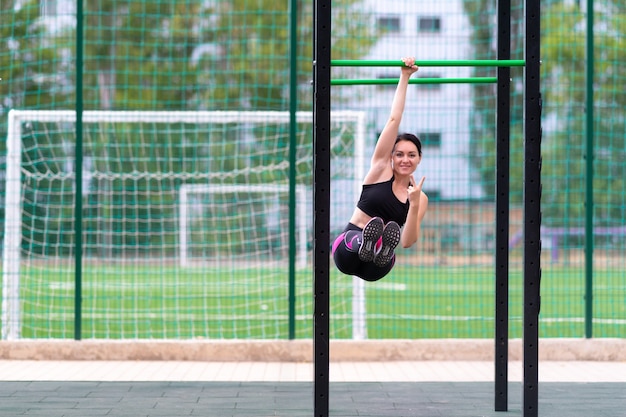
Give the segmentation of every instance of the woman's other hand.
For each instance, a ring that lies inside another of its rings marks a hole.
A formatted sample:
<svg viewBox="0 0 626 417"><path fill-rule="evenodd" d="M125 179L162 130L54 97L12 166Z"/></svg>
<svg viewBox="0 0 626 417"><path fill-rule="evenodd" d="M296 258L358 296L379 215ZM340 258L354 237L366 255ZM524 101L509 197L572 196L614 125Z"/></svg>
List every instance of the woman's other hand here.
<svg viewBox="0 0 626 417"><path fill-rule="evenodd" d="M410 183L407 191L408 195L408 199L411 205L419 204L423 185L425 181L425 177L422 177L419 183L416 182L412 174L410 178Z"/></svg>

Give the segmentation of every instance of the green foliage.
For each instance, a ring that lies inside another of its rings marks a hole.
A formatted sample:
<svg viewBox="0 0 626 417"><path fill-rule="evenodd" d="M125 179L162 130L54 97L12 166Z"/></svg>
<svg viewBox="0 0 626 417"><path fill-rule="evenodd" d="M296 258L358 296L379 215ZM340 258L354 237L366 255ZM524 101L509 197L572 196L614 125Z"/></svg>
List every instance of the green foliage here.
<svg viewBox="0 0 626 417"><path fill-rule="evenodd" d="M288 92L290 57L289 2L243 0L203 2L194 1L95 0L84 3L83 101L85 110L250 110L287 109L290 98ZM89 125L84 126L84 156L91 161L94 172L113 172L126 179L95 179L88 185L89 193L84 218L87 244L99 245L98 229L104 226L98 216L116 219L128 215L133 219L175 219L175 204L161 204L176 199L176 191L182 180L174 179L166 184L169 188L155 188L146 180L130 178L129 173L234 172L224 182L286 183L290 135L282 125L251 131L249 138L233 137L230 142L223 139L231 136L229 129L191 138L147 126L118 124L98 133ZM0 51L1 90L11 108L75 108L76 78L76 25L60 25L52 32L40 23L38 2L31 1L13 14L13 2L2 2L0 31L6 47ZM69 178L63 181L45 180L36 186L49 191L45 197L55 213L42 213L37 201L44 196L26 193L25 211L32 219L33 230L46 230L63 241L53 242L42 236L30 236L41 246L33 249L42 253L67 253L73 242L71 214L61 212L63 207L72 207L73 181ZM297 65L298 83L304 86L300 108L310 108L312 34L311 7L301 0L298 5ZM352 45L350 58L362 54L374 39L368 26L360 19L356 0L341 0L334 5L342 37L362 40ZM125 239L117 243L121 247L150 247L161 230L174 227L168 222L131 221L110 223ZM74 160L73 139L50 126L45 129L49 150L42 150L43 161ZM264 166L285 166L283 172L260 169L256 178L245 178L236 172ZM137 206L135 213L124 213L106 209L112 206ZM73 163L47 166L56 176ZM175 131L203 131L201 126L186 127L169 125ZM308 150L311 137L299 135L298 146ZM304 181L310 178L309 167L301 169ZM171 207L169 213L158 210L162 206Z"/></svg>
<svg viewBox="0 0 626 417"><path fill-rule="evenodd" d="M201 2L189 0L179 2L134 0L95 0L84 3L84 46L83 93L85 109L162 110L208 109L213 110L247 109L282 110L288 109L288 90L290 58L289 2L277 2L269 0L242 0ZM0 104L15 108L46 108L46 104L55 104L57 108L74 108L76 76L76 26L59 25L52 33L39 21L40 4L32 0L14 12L12 0L0 4L0 34L5 46L0 49L0 67L4 80L0 85L2 96L10 99ZM345 49L344 58L354 58L363 55L375 40L375 33L361 9L360 0L340 0L333 3L335 17L334 24L339 35L336 47ZM297 56L297 83L302 86L300 108L310 108L310 81L312 69L312 21L310 3L298 1Z"/></svg>
<svg viewBox="0 0 626 417"><path fill-rule="evenodd" d="M289 2L237 0L229 2L217 2L214 8L207 10L207 15L215 25L207 29L207 40L219 53L204 55L198 63L199 83L204 87L198 98L197 107L209 109L260 109L287 110L290 55L289 20ZM332 48L346 50L345 58L355 58L364 54L374 41L374 30L364 22L368 21L358 6L359 0L342 0L333 2L333 31L341 34ZM298 1L297 62L298 85L306 87L304 95L298 100L299 108L311 108L310 91L310 82L312 70L312 31L313 25L308 2Z"/></svg>
<svg viewBox="0 0 626 417"><path fill-rule="evenodd" d="M16 10L12 1L0 1L0 79L0 117L0 137L6 137L6 115L11 108L50 108L59 97L61 92L57 76L55 72L55 48L46 35L46 29L39 17L39 1L32 0L23 4ZM1 141L0 149L4 149L5 143Z"/></svg>
<svg viewBox="0 0 626 417"><path fill-rule="evenodd" d="M186 268L168 264L178 250L177 211L179 185L219 178L220 184L287 184L290 138L286 126L242 124L215 126L144 123L83 125L85 176L82 221L86 266L83 278L85 326L88 337L136 338L140 337L287 338L288 304L285 281L289 272L284 265L285 237L263 218L262 203L231 200L214 210L211 224L197 212L189 237L208 255L224 257L252 252L260 257L250 264ZM86 110L286 110L290 101L290 3L265 0L85 0L83 92ZM623 225L626 214L626 119L626 36L626 6L623 0L595 0L594 155L586 155L586 11L576 1L542 0L542 83L544 118L542 210L544 225L559 227L580 226L585 215L586 160L594 157L595 226ZM24 306L23 335L27 337L72 337L74 299L75 185L74 125L35 122L25 127L22 175L23 244L29 251L20 274L20 303ZM417 265L400 262L389 279L367 288L369 337L491 337L493 277L493 268L451 258L426 267L420 258ZM42 1L0 0L0 137L6 136L6 114L9 109L74 109L77 97L76 30L72 15L60 26L53 16L41 17ZM581 254L564 239L559 242L560 257L544 269L542 336L581 337L584 289L581 270L573 260ZM597 336L616 337L624 334L623 269L618 265L625 245L623 236L611 236L606 239L606 268L594 266L594 317L617 319L596 321ZM486 197L493 197L496 159L495 135L496 89L493 85L474 85L470 163L479 171ZM334 0L332 58L357 59L367 54L379 34L361 0ZM523 69L511 69L511 200L521 204L523 184ZM471 26L472 59L496 59L496 0L462 0ZM310 1L297 2L297 63L298 109L311 109L312 19ZM351 287L349 280L333 269L333 337L351 337ZM311 337L310 268L298 269L298 337ZM297 125L296 183L311 184L311 125ZM523 0L512 1L511 59L524 58ZM512 271L512 335L521 335L521 271ZM351 131L333 137L333 154L342 161L351 159ZM476 68L471 76L493 75L493 69ZM454 250L444 235L438 252ZM265 238L255 244L245 233Z"/></svg>
<svg viewBox="0 0 626 417"><path fill-rule="evenodd" d="M196 90L196 74L189 59L195 46L200 43L202 33L198 29L202 16L198 2L148 2L137 0L99 0L86 2L84 25L84 63L85 107L92 109L144 109L159 110L187 108Z"/></svg>
<svg viewBox="0 0 626 417"><path fill-rule="evenodd" d="M485 84L472 86L474 104L470 140L470 161L480 174L485 195L492 198L495 192L496 170L496 149L495 124L497 104L496 99L496 86L492 84ZM492 0L464 0L463 5L471 25L472 58L481 59L494 59L498 58L496 37L497 33L493 25L497 10L497 3ZM511 195L519 197L522 191L522 159L523 155L520 151L522 146L521 128L523 107L522 70L518 68L511 68L511 131L511 173ZM511 2L511 59L523 59L523 28L520 23L523 18L523 2L520 0ZM485 67L476 67L471 75L477 77L494 76L494 69Z"/></svg>
<svg viewBox="0 0 626 417"><path fill-rule="evenodd" d="M555 0L542 4L542 37L541 41L543 114L544 124L543 149L543 211L546 224L558 226L582 224L585 213L585 206L586 157L585 114L587 89L586 56L587 12L574 3ZM626 70L623 51L626 47L626 11L622 2L610 0L597 7L594 14L594 149L594 179L593 183L596 225L624 224L623 197L626 191L624 180L626 152L626 122L623 109L626 104ZM480 172L487 195L494 195L496 153L495 138L495 87L491 85L474 87L474 111L470 158ZM523 95L522 70L513 68L511 98L511 193L513 200L521 202L523 179ZM494 49L496 32L492 25L492 17L497 11L493 0L465 0L464 6L472 25L472 42L475 56L480 59L495 58L498 52ZM512 58L523 58L522 1L512 5ZM474 75L482 77L484 69L477 69Z"/></svg>
<svg viewBox="0 0 626 417"><path fill-rule="evenodd" d="M0 37L2 46L0 50L0 65L1 71L0 94L3 99L0 109L5 112L12 108L28 108L36 106L40 108L51 102L55 92L55 78L52 64L54 60L54 46L46 38L45 27L39 19L39 6L37 1L29 1L16 10L11 1L3 1L0 5Z"/></svg>
<svg viewBox="0 0 626 417"><path fill-rule="evenodd" d="M620 2L612 2L594 12L594 75L593 84L587 84L587 65L589 61L586 56L587 22L586 10L570 4L555 4L544 13L545 29L543 34L542 51L544 66L544 85L552 87L543 89L545 100L549 105L543 108L546 118L556 118L559 122L555 131L548 132L544 149L544 213L548 224L561 225L582 225L585 214L586 184L587 179L586 164L586 143L588 139L585 122L587 92L593 87L594 114L593 129L594 165L593 190L595 224L599 226L621 225L624 221L624 197L626 190L624 179L626 172L626 118L623 110L626 103L626 74L624 52L626 45L626 11Z"/></svg>

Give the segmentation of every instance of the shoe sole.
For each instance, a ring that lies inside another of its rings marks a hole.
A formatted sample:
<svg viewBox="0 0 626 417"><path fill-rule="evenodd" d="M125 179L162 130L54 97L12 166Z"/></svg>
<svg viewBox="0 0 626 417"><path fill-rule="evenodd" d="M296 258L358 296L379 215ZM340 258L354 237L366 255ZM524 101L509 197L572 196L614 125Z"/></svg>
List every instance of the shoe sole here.
<svg viewBox="0 0 626 417"><path fill-rule="evenodd" d="M358 253L360 260L364 262L371 262L375 257L376 244L383 234L384 228L384 222L379 218L374 218L368 222L364 228L362 234L362 243Z"/></svg>
<svg viewBox="0 0 626 417"><path fill-rule="evenodd" d="M384 267L391 261L394 255L394 250L399 243L400 242L401 232L399 225L395 222L390 222L385 227L382 236L382 245L380 250L374 259L374 264L379 267Z"/></svg>

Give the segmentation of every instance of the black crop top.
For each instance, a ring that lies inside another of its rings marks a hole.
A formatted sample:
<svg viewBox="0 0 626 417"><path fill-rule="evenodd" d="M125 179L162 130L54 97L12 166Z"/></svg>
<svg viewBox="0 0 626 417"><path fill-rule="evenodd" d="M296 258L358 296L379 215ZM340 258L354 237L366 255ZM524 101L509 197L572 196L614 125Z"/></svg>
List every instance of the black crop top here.
<svg viewBox="0 0 626 417"><path fill-rule="evenodd" d="M384 222L395 221L401 226L406 222L409 208L409 200L403 203L394 195L392 188L392 184L394 179L393 176L390 180L379 183L363 185L361 195L357 204L358 208L371 217L377 216L382 218Z"/></svg>

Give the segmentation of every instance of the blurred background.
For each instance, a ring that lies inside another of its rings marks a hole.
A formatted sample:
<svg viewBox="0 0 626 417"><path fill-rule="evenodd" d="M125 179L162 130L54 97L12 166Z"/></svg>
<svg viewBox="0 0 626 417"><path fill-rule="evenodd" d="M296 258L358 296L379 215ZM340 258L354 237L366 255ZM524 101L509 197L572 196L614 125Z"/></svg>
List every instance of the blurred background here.
<svg viewBox="0 0 626 417"><path fill-rule="evenodd" d="M236 0L90 0L79 7L75 0L0 0L0 138L0 240L2 247L2 339L304 339L312 337L312 32L312 3L300 1ZM626 332L626 183L626 7L621 0L542 1L543 192L542 197L542 298L540 337L622 338ZM331 270L331 338L340 339L494 338L495 238L496 85L492 84L411 84L401 130L419 135L423 143L423 161L415 176L426 176L424 190L431 200L417 247L400 251L394 271L382 281L367 284ZM332 59L393 60L409 55L424 60L497 59L497 3L492 0L333 0ZM332 233L339 233L349 220L376 140L388 116L395 85L333 86L331 217ZM510 337L522 337L523 68L511 68ZM495 77L495 67L422 67L414 78ZM333 79L395 79L398 67L335 67ZM511 59L524 59L524 2L512 1ZM589 102L594 106L592 124L586 118Z"/></svg>

